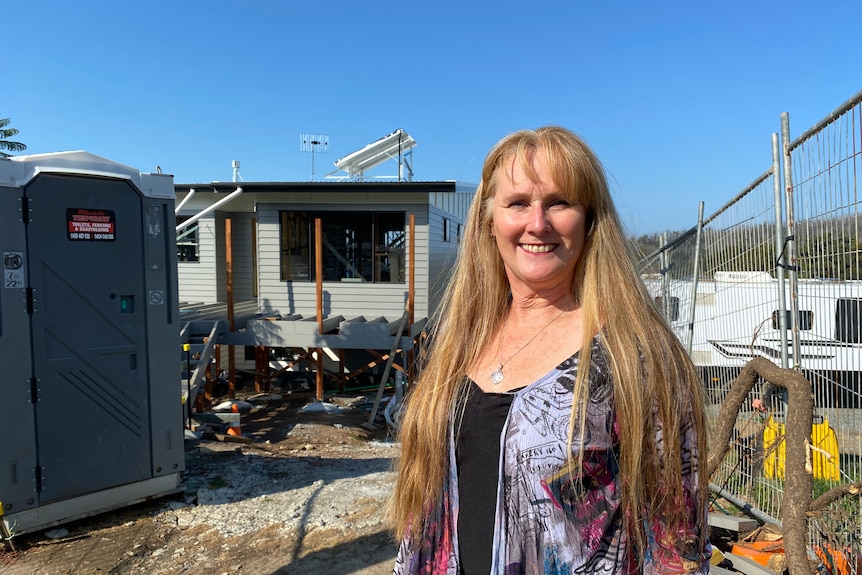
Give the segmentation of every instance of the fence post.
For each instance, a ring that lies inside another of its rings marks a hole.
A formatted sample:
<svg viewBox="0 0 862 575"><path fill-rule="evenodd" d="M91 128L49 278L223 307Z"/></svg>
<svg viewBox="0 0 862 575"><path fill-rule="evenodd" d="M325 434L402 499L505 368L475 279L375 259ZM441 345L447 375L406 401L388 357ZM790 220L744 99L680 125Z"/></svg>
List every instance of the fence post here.
<svg viewBox="0 0 862 575"><path fill-rule="evenodd" d="M801 372L801 355L798 320L798 277L794 231L795 224L794 215L792 164L790 153L790 139L789 116L788 112L782 112L781 117L781 125L784 161L784 180L787 218L786 237L786 262L788 266L790 285L792 340L793 369Z"/></svg>
<svg viewBox="0 0 862 575"><path fill-rule="evenodd" d="M703 224L703 217L704 203L702 200L699 205L697 229L696 233L694 259L693 261L691 301L686 346L687 354L691 356L695 323L697 302L697 293L699 274L699 263L701 243L701 236Z"/></svg>
<svg viewBox="0 0 862 575"><path fill-rule="evenodd" d="M669 304L669 272L670 260L667 248L668 239L668 233L664 231L661 236L660 271L662 284L661 307L664 316L669 325L672 325L672 319Z"/></svg>
<svg viewBox="0 0 862 575"><path fill-rule="evenodd" d="M784 226L782 204L780 169L780 151L778 134L772 133L773 178L775 222L776 273L778 292L778 324L781 349L780 358L782 368L788 368L787 337L787 324L785 282L784 268L782 262L786 261L784 252L783 235Z"/></svg>

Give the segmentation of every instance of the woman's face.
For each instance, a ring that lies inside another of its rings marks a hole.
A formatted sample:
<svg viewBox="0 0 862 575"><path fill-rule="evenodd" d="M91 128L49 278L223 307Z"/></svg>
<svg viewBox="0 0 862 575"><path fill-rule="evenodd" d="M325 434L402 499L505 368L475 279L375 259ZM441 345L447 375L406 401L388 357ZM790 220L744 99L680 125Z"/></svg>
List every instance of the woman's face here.
<svg viewBox="0 0 862 575"><path fill-rule="evenodd" d="M582 252L587 230L587 209L582 205L570 203L553 182L542 154L538 153L533 155L532 166L539 179L538 183L531 181L514 157L506 161L497 175L497 184L493 204L492 229L513 291L531 293L557 289L571 290L575 267Z"/></svg>

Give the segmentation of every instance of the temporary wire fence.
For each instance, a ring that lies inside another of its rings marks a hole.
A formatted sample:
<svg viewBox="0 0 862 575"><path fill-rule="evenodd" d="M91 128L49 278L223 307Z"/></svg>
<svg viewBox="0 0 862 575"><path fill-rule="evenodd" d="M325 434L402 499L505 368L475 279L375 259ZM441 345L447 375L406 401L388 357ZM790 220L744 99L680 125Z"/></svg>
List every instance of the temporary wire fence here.
<svg viewBox="0 0 862 575"><path fill-rule="evenodd" d="M811 383L816 402L810 458L815 497L841 484L862 481L862 285L859 236L861 225L859 187L862 182L862 91L791 143L788 116L782 115L782 135L772 134L773 164L749 186L706 219L700 213L697 225L673 239L665 238L661 247L641 260L640 271L647 287L687 350L702 377L706 394L708 415L713 423L734 379L752 357L765 357L782 367L800 370ZM784 489L784 442L786 398L779 388L763 384L754 388L737 415L731 452L711 480L713 487L753 506L761 519L781 524ZM862 497L842 498L809 520L811 549L828 563L836 556L849 557L862 553ZM857 563L845 561L843 575L859 575Z"/></svg>
<svg viewBox="0 0 862 575"><path fill-rule="evenodd" d="M791 280L797 279L798 315L821 309L831 311L834 318L831 334L799 329L800 336L793 341L799 348L798 367L812 383L815 397L815 429L811 438L815 448L823 449L837 459L814 476L815 495L841 484L862 481L862 323L862 270L860 266L860 185L862 181L862 96L860 92L798 138L790 142L789 120L786 114L782 117L782 136L785 143L786 184L791 191L788 211L791 263ZM859 553L862 546L862 496L838 501L821 514L814 515L810 521L810 541L813 547L848 555ZM858 563L849 560L847 572L858 570ZM807 357L816 354L830 356L828 363L821 359Z"/></svg>

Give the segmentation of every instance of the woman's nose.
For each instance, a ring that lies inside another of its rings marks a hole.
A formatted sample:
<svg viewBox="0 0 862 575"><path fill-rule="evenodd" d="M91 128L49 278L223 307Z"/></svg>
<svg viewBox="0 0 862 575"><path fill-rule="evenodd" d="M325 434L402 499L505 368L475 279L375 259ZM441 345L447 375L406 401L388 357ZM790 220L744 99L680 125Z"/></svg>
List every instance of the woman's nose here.
<svg viewBox="0 0 862 575"><path fill-rule="evenodd" d="M528 224L528 231L535 232L543 232L550 229L550 223L547 211L544 206L539 203L533 203L530 208Z"/></svg>

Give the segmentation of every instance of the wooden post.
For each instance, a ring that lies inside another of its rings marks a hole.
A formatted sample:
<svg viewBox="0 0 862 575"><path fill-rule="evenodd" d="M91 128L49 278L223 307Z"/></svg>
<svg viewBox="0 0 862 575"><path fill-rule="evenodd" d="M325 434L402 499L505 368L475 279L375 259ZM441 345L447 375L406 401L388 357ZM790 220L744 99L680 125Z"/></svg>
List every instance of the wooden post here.
<svg viewBox="0 0 862 575"><path fill-rule="evenodd" d="M262 371L268 375L264 383L264 392L270 393L271 389L272 376L272 370L270 366L270 356L271 358L270 349L268 346L261 346L261 352L264 370Z"/></svg>
<svg viewBox="0 0 862 575"><path fill-rule="evenodd" d="M318 330L319 337L323 335L323 291L322 287L323 273L322 250L322 220L316 217L315 222L315 264L316 286L316 307ZM316 399L322 402L324 393L323 386L323 371L324 367L323 358L323 349L319 346L316 350L317 355L316 384Z"/></svg>
<svg viewBox="0 0 862 575"><path fill-rule="evenodd" d="M227 310L229 326L229 332L233 334L235 327L232 274L232 245L231 222L231 218L225 218L225 225L226 290L227 296ZM233 344L228 346L229 386L229 399L235 399L235 380L236 366L234 348Z"/></svg>
<svg viewBox="0 0 862 575"><path fill-rule="evenodd" d="M345 370L345 349L339 349L339 374L340 378L339 383L339 393L343 393L345 388L345 380L344 376Z"/></svg>
<svg viewBox="0 0 862 575"><path fill-rule="evenodd" d="M260 393L262 390L269 391L269 363L267 359L268 352L266 347L257 345L254 347L255 369L254 383L255 387L255 392Z"/></svg>

